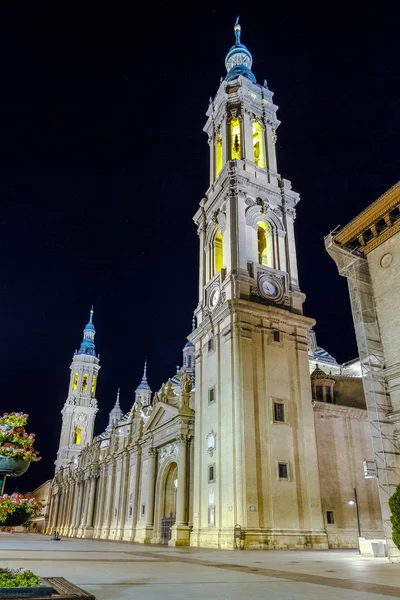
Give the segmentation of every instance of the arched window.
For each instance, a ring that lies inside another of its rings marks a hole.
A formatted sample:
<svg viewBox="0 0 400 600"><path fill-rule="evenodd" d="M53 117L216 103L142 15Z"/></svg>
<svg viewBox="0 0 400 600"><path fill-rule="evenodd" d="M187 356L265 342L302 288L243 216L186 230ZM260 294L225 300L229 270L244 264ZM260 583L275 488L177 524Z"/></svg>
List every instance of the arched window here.
<svg viewBox="0 0 400 600"><path fill-rule="evenodd" d="M222 136L218 136L216 140L215 147L215 178L217 178L222 169L223 163L222 142Z"/></svg>
<svg viewBox="0 0 400 600"><path fill-rule="evenodd" d="M190 354L188 357L188 367L191 367L192 365L192 357Z"/></svg>
<svg viewBox="0 0 400 600"><path fill-rule="evenodd" d="M75 445L80 445L81 443L81 439L82 433L81 428L77 427L75 430L75 437L74 441Z"/></svg>
<svg viewBox="0 0 400 600"><path fill-rule="evenodd" d="M230 125L231 137L231 160L237 159L241 159L241 133L240 120L237 118L232 120Z"/></svg>
<svg viewBox="0 0 400 600"><path fill-rule="evenodd" d="M96 384L96 375L93 375L92 379L91 388L91 394L93 395L95 394Z"/></svg>
<svg viewBox="0 0 400 600"><path fill-rule="evenodd" d="M88 374L84 374L82 382L82 391L86 391L87 390L88 382Z"/></svg>
<svg viewBox="0 0 400 600"><path fill-rule="evenodd" d="M258 224L258 260L260 264L267 266L272 267L272 239L270 226L267 223L259 221Z"/></svg>
<svg viewBox="0 0 400 600"><path fill-rule="evenodd" d="M74 376L73 380L73 384L72 389L75 390L77 389L78 377L79 377L78 373L75 373Z"/></svg>
<svg viewBox="0 0 400 600"><path fill-rule="evenodd" d="M263 129L259 123L255 121L252 127L253 139L253 143L254 161L257 166L261 168L265 168L265 159L264 144Z"/></svg>
<svg viewBox="0 0 400 600"><path fill-rule="evenodd" d="M223 242L222 235L221 231L218 231L215 237L214 247L215 267L215 274L219 272L223 266Z"/></svg>

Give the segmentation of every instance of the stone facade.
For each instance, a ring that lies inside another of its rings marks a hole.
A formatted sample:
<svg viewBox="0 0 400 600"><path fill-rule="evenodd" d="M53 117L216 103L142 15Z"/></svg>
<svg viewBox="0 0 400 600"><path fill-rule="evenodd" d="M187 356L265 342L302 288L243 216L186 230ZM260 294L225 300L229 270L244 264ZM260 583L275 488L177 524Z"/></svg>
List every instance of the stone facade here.
<svg viewBox="0 0 400 600"><path fill-rule="evenodd" d="M400 483L400 329L398 278L400 274L400 182L389 190L342 229L326 238L326 249L338 265L339 273L347 278L364 384L365 398L372 432L373 456L376 462L379 484L380 498L388 555L392 562L400 562L400 552L391 539L390 509L387 501Z"/></svg>
<svg viewBox="0 0 400 600"><path fill-rule="evenodd" d="M355 365L339 365L332 356L316 345L312 319L303 315L304 296L300 288L297 267L294 224L299 196L278 172L275 148L278 121L272 93L266 84L258 85L251 71L252 56L240 41L240 25L235 25L236 43L227 56L227 76L208 108L206 127L210 149L210 186L194 218L200 240L199 295L195 326L184 349L183 366L153 397L147 381L146 367L132 410L121 418L119 403L113 408L108 428L68 462L60 463L53 482L48 531L71 536L225 548L235 548L234 527L241 526L243 548L319 548L356 546L357 540L355 513L347 504L356 486L361 496L360 507L363 528L376 538L381 529L376 481L363 481L363 462L372 452L365 408Z"/></svg>

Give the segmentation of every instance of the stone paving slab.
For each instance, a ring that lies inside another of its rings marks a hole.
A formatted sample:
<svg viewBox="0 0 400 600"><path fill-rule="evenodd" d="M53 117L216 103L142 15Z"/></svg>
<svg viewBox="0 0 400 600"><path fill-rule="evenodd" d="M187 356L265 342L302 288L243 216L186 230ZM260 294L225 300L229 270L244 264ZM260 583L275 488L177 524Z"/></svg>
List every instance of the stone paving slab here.
<svg viewBox="0 0 400 600"><path fill-rule="evenodd" d="M240 600L247 599L290 600L381 600L391 597L400 598L400 565L389 564L387 560L360 556L354 551L232 551L151 546L108 541L64 539L60 542L52 542L51 538L32 534L0 536L0 564L10 566L25 566L43 576L57 576L64 577L94 595L97 600L158 600L181 599Z"/></svg>

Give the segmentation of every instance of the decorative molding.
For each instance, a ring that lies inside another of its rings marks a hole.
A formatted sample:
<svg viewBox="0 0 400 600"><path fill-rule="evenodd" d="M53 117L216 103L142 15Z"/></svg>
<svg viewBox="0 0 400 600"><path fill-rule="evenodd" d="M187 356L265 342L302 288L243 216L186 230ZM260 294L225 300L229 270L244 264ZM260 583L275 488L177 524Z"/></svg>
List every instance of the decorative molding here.
<svg viewBox="0 0 400 600"><path fill-rule="evenodd" d="M177 443L176 442L172 442L162 447L158 450L160 460L164 459L168 457L172 457L176 459L179 457L179 447Z"/></svg>

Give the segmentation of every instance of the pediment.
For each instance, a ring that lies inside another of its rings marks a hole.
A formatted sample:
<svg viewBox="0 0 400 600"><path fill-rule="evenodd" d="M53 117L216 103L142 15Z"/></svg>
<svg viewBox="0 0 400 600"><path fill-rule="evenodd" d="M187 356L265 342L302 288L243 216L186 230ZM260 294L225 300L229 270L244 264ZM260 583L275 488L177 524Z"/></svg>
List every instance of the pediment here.
<svg viewBox="0 0 400 600"><path fill-rule="evenodd" d="M177 416L179 412L178 408L163 402L159 402L156 407L153 411L143 430L143 434L153 429L161 427L169 422Z"/></svg>

